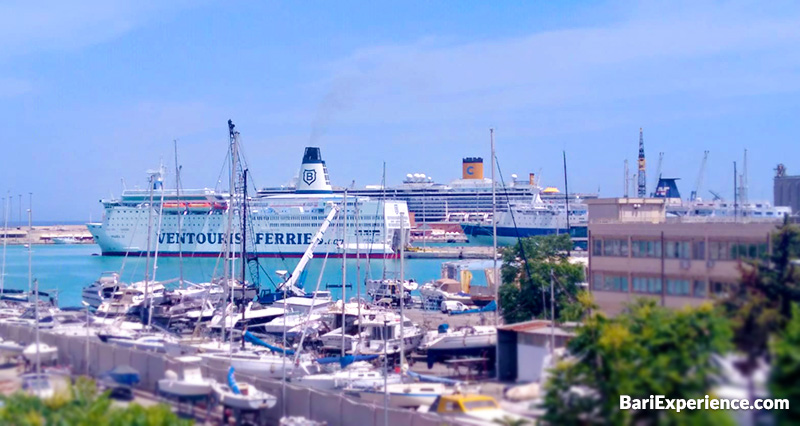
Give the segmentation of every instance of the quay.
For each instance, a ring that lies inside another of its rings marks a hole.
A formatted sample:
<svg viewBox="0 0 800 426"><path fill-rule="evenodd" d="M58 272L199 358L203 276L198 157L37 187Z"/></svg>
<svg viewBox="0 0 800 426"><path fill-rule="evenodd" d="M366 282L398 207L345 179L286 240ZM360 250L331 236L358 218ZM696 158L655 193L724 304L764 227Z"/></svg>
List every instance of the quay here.
<svg viewBox="0 0 800 426"><path fill-rule="evenodd" d="M410 259L491 259L493 250L491 246L486 247L482 246L438 246L434 247L412 247L405 252L405 257Z"/></svg>
<svg viewBox="0 0 800 426"><path fill-rule="evenodd" d="M49 225L47 226L32 226L34 227L23 226L0 228L0 244L6 238L9 245L35 244L58 244L59 240L64 241L69 241L70 244L89 244L94 243L92 236L85 225Z"/></svg>

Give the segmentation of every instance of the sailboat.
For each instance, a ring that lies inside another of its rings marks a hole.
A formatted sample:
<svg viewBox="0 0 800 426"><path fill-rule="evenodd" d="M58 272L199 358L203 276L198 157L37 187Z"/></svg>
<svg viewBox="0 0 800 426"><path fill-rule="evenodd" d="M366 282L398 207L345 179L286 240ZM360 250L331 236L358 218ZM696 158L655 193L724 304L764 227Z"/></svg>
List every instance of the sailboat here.
<svg viewBox="0 0 800 426"><path fill-rule="evenodd" d="M251 384L244 382L237 382L234 377L235 373L235 369L230 366L228 374L228 383L226 384L216 382L212 384L212 388L218 401L224 406L238 409L253 410L258 410L271 408L275 406L277 402L277 398L271 394L261 391Z"/></svg>
<svg viewBox="0 0 800 426"><path fill-rule="evenodd" d="M260 390L248 383L236 383L233 352L233 327L229 331L228 361L229 367L227 384L215 383L211 386L217 398L224 406L232 408L254 410L269 408L275 405L277 401L274 396ZM234 131L234 126L231 120L228 121L231 147L230 192L230 205L234 206L235 196L235 182L237 167L238 132ZM229 209L225 256L226 266L224 276L225 280L231 279L234 274L234 260L232 246L233 237L232 218L233 212ZM229 286L231 302L235 300L233 286ZM208 354L213 357L220 354ZM223 320L223 329L226 321ZM229 260L230 266L226 267ZM241 259L245 262L246 258Z"/></svg>

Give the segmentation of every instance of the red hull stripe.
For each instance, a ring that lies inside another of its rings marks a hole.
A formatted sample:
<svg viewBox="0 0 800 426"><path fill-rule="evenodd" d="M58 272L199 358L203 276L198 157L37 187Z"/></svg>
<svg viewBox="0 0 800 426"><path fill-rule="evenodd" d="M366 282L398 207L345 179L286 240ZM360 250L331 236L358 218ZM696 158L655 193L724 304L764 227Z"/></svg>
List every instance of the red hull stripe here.
<svg viewBox="0 0 800 426"><path fill-rule="evenodd" d="M301 258L304 253L257 253L256 256L260 258ZM369 254L361 253L359 257L365 259L369 258L372 259L394 259L399 258L399 254L387 254L371 253ZM181 254L184 257L220 257L220 252L189 252ZM103 252L102 256L134 256L141 257L146 255L146 252ZM159 252L157 256L170 257L178 257L180 254L176 252ZM342 258L342 253L329 253L328 258ZM322 252L314 255L315 258L321 258L325 256ZM355 254L348 253L347 258L356 258ZM234 257L239 258L241 253L236 253Z"/></svg>

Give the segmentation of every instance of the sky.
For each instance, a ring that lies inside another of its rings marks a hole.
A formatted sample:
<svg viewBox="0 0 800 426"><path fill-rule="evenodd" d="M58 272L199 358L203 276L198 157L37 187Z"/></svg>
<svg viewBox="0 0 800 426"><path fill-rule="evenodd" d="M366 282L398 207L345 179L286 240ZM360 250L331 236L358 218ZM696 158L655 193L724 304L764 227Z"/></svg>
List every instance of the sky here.
<svg viewBox="0 0 800 426"><path fill-rule="evenodd" d="M544 185L563 187L562 150L567 154L570 191L599 192L603 196L622 196L626 158L635 166L640 126L643 130L650 187L654 186L659 152L663 152L662 176L680 177L679 186L687 196L697 182L704 150L710 151L699 195L709 197L709 188L725 197L733 197L733 161L741 168L747 148L749 198L772 201L773 168L783 162L791 174L800 174L800 95L800 4L788 1L762 2L509 2L456 1L355 2L351 1L245 2L87 0L83 1L7 1L0 4L0 115L1 119L0 194L12 194L16 213L19 194L33 193L34 218L43 221L85 221L103 214L99 199L118 196L124 187L145 186L145 171L164 163L174 181L175 139L184 188L214 187L220 179L227 148L227 119L236 123L254 182L258 187L284 185L297 173L304 146L320 146L335 186L378 184L386 161L388 185L399 184L407 173L424 173L443 183L460 177L462 157L480 156L489 162L489 128L493 128L502 175L539 173Z"/></svg>

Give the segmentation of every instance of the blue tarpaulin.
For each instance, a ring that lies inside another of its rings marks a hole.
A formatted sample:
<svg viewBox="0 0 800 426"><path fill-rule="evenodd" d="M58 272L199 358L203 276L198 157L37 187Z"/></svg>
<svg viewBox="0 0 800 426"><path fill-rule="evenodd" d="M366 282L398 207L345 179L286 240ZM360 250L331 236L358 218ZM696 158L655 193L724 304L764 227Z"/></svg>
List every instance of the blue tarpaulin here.
<svg viewBox="0 0 800 426"><path fill-rule="evenodd" d="M492 300L490 303L479 309L474 309L459 311L455 311L451 312L451 315L467 314L474 313L493 312L497 310L497 306L496 301Z"/></svg>
<svg viewBox="0 0 800 426"><path fill-rule="evenodd" d="M320 364L325 364L340 363L341 367L343 368L357 361L369 361L378 358L378 355L347 355L343 357L329 357L319 358L315 361Z"/></svg>
<svg viewBox="0 0 800 426"><path fill-rule="evenodd" d="M140 382L140 377L138 371L129 366L118 366L108 372L107 375L113 380L117 383L122 385L129 386L134 386Z"/></svg>
<svg viewBox="0 0 800 426"><path fill-rule="evenodd" d="M280 353L288 355L294 355L295 351L278 347L267 343L257 337L253 335L249 332L245 332L244 335L245 340L251 343L268 348L269 349L274 352Z"/></svg>
<svg viewBox="0 0 800 426"><path fill-rule="evenodd" d="M234 394L241 394L241 392L235 380L234 374L235 372L234 368L231 366L229 369L227 378L229 387Z"/></svg>

